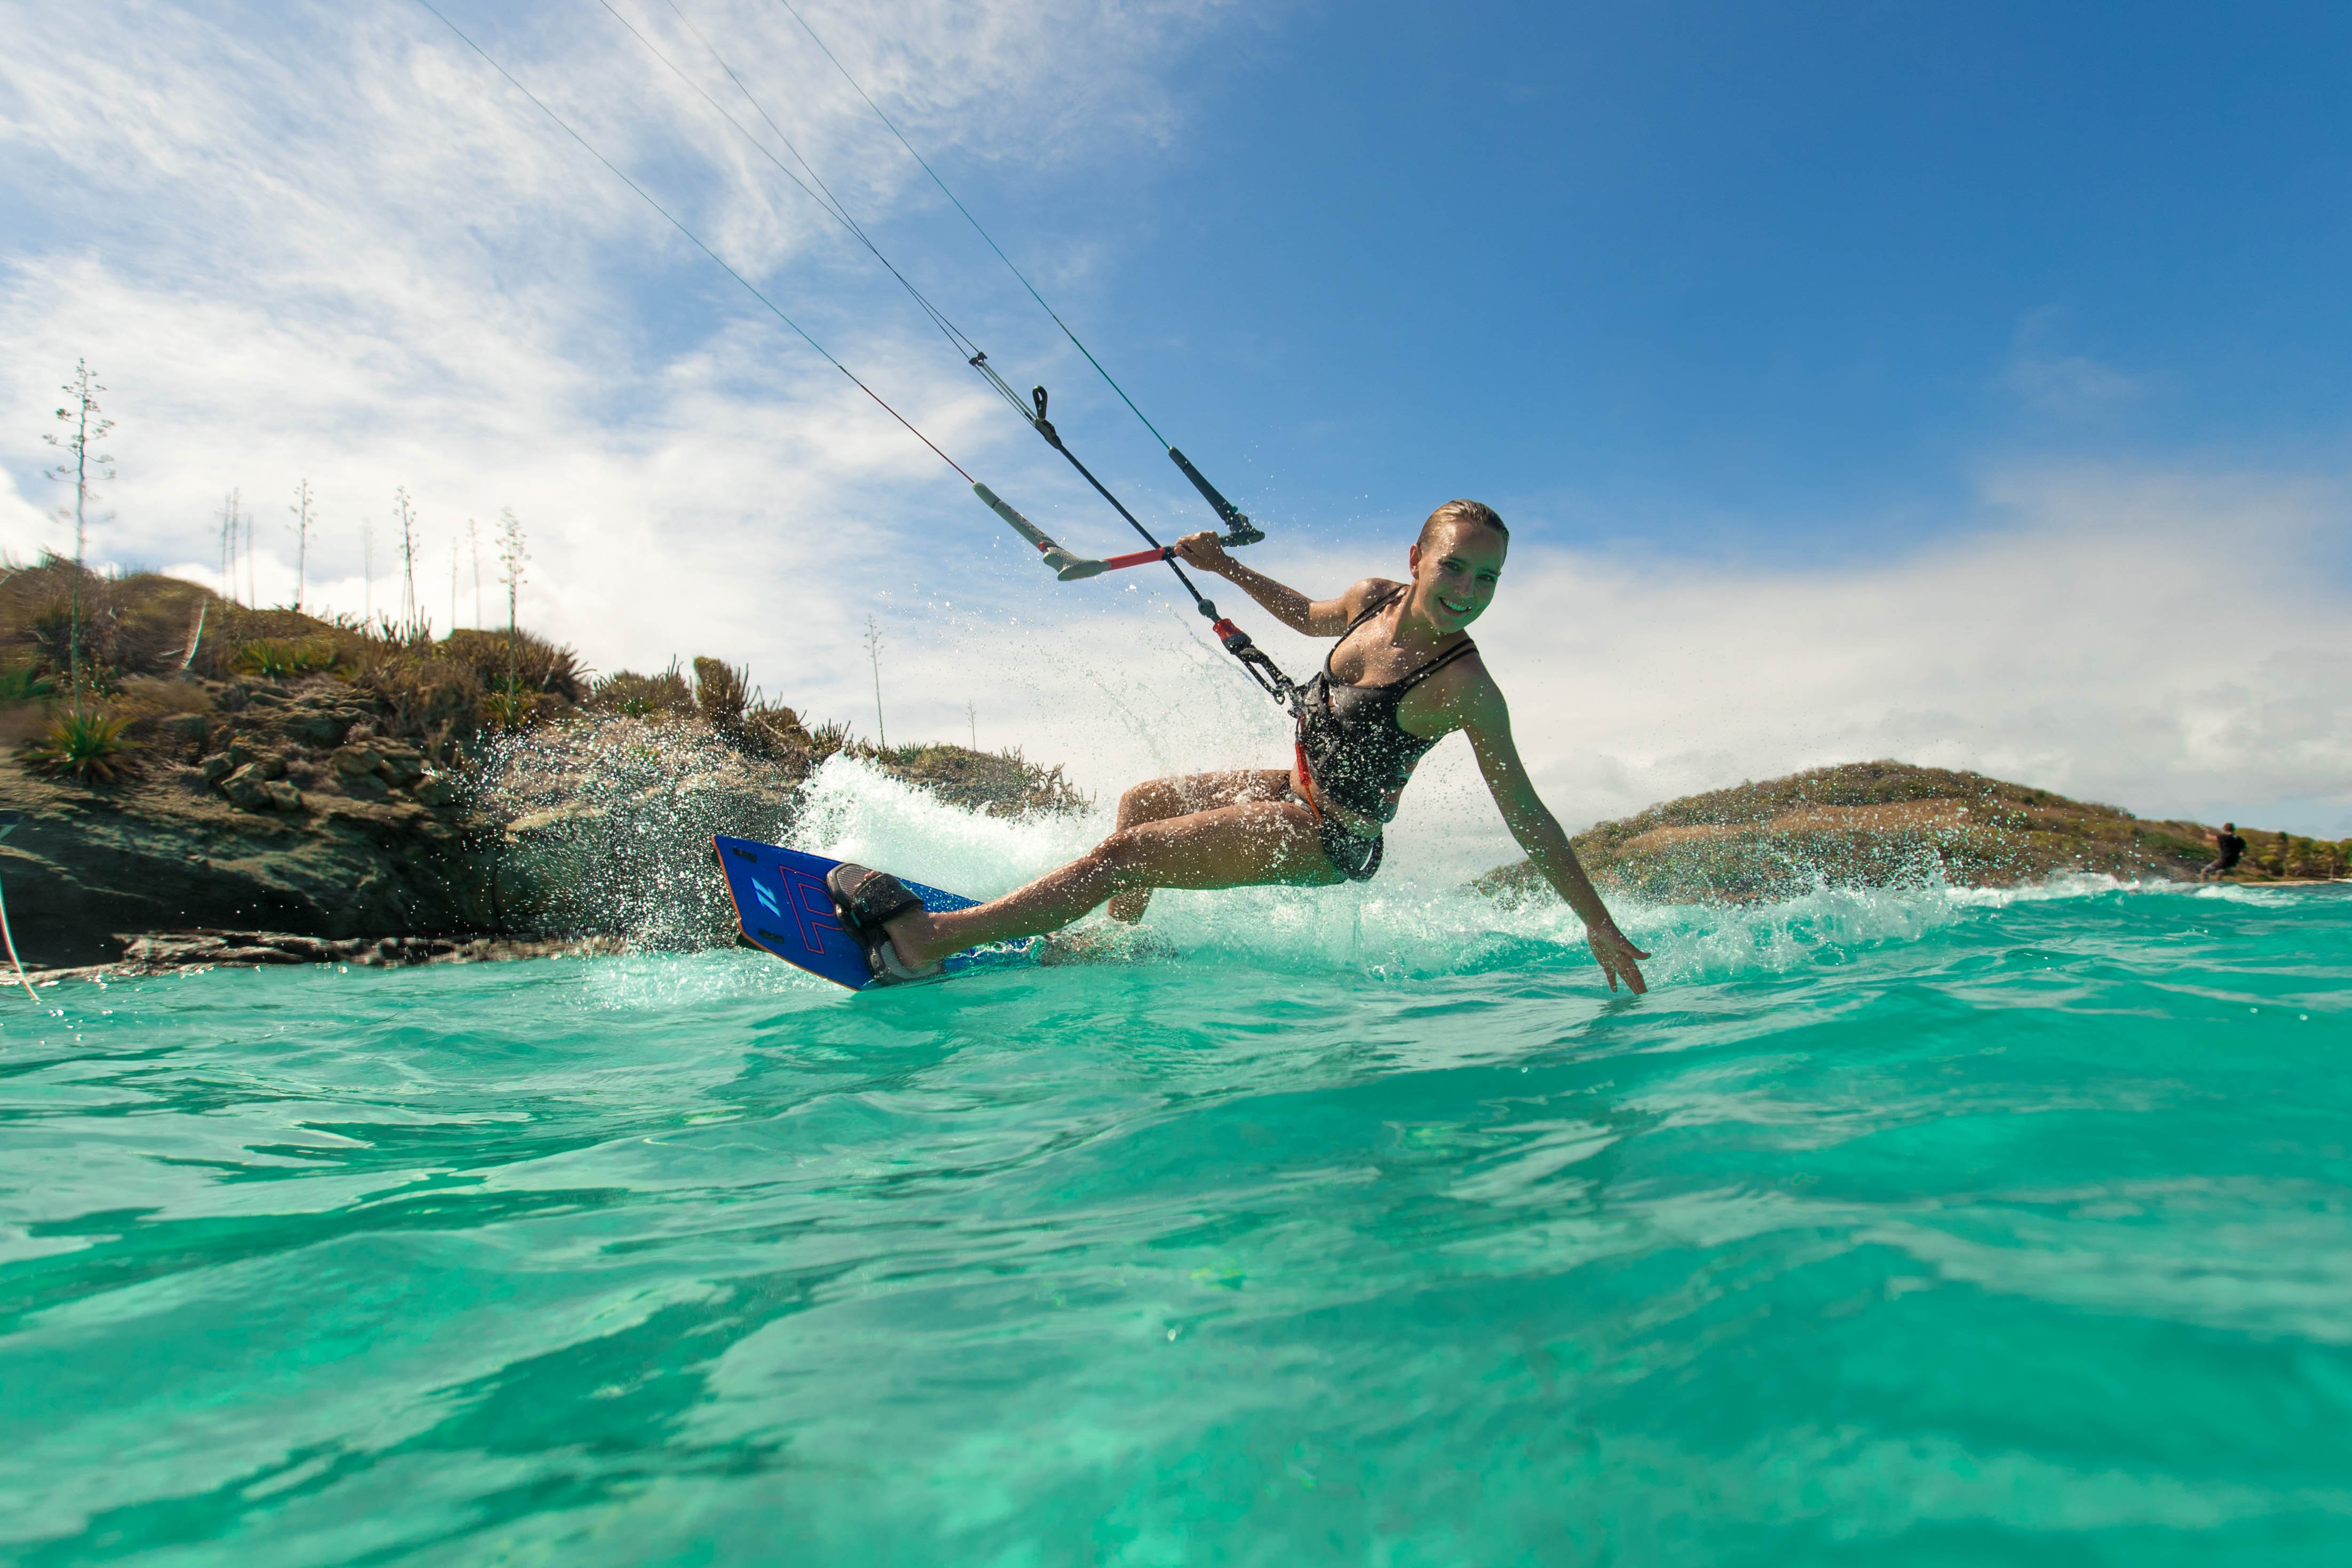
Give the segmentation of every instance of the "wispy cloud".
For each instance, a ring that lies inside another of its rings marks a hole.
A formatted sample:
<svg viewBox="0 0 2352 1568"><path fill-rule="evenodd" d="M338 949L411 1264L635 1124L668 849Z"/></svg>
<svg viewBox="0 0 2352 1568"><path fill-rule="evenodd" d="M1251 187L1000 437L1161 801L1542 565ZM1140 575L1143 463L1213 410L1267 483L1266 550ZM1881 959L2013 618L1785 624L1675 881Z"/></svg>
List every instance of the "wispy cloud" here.
<svg viewBox="0 0 2352 1568"><path fill-rule="evenodd" d="M102 4L86 10L74 50L14 50L0 65L0 135L9 149L0 314L1 550L58 545L36 439L58 380L84 354L110 384L123 476L93 546L98 559L207 574L220 493L239 485L261 519L263 595L291 594L292 541L279 531L278 494L307 475L323 498L312 600L361 608L361 521L374 521L382 574L392 487L405 484L420 502L439 605L463 521L514 505L539 541L526 614L604 663L662 661L686 636L823 686L839 627L911 575L903 562L984 550L989 521L920 447L749 300L421 9ZM459 4L446 7L523 79L952 452L996 456L1022 435L924 332L920 320L817 210L596 4L510 9ZM1164 139L1178 122L1163 73L1221 13L1216 5L907 7L810 15L934 154L1055 162L1110 156ZM934 201L919 173L772 0L686 0L687 9L862 218L875 222ZM666 5L623 4L632 20L715 90L731 90ZM948 296L974 282L982 322L1010 291L989 257L948 258ZM1032 472L1044 454L1024 444L997 471ZM1051 346L1041 323L1024 318L1021 342ZM35 7L0 7L29 37Z"/></svg>
<svg viewBox="0 0 2352 1568"><path fill-rule="evenodd" d="M2030 313L2020 324L2002 379L2008 390L2035 413L2057 418L2074 419L2109 416L2144 395L2148 389L2148 381L2125 373L2084 354L2062 351L2053 342L2060 325L2060 312L2047 309Z"/></svg>

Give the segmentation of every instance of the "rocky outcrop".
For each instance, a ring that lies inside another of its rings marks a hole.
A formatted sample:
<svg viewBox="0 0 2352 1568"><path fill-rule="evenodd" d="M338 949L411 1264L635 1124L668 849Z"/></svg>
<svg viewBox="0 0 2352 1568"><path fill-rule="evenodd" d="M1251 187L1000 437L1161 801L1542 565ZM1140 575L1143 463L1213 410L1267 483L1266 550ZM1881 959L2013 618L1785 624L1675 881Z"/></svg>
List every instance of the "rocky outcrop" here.
<svg viewBox="0 0 2352 1568"><path fill-rule="evenodd" d="M278 931L199 930L139 936L130 942L119 960L104 967L113 973L149 974L218 966L248 967L335 963L370 967L400 967L428 963L477 962L525 957L583 956L625 950L623 939L597 936L552 939L397 936L335 939Z"/></svg>
<svg viewBox="0 0 2352 1568"><path fill-rule="evenodd" d="M324 678L307 691L219 689L216 702L162 728L137 765L113 784L93 786L45 775L14 753L0 757L0 796L26 817L0 847L0 883L26 961L56 965L102 963L121 952L123 933L201 927L254 927L342 939L392 933L448 934L478 929L484 879L493 858L459 808L454 787L410 747L372 745L329 750L366 721L336 683Z"/></svg>
<svg viewBox="0 0 2352 1568"><path fill-rule="evenodd" d="M116 963L141 933L173 932L200 948L218 931L278 932L279 953L308 952L300 942L371 943L392 938L462 946L483 938L551 940L603 935L664 948L715 945L733 937L732 908L709 863L713 833L773 839L785 834L817 753L682 713L578 710L520 733L478 742L453 763L383 732L395 720L386 706L323 672L284 681L148 680L141 698L164 716L142 723L143 745L114 781L91 784L57 777L30 765L22 747L0 748L0 805L25 812L23 825L0 845L0 887L26 963L50 968ZM1014 811L1083 806L1053 769L934 746L860 755L968 805Z"/></svg>
<svg viewBox="0 0 2352 1568"><path fill-rule="evenodd" d="M2068 873L2101 874L2125 880L2189 880L2212 857L2212 829L2192 822L2143 820L2118 807L2071 800L2048 791L1967 773L1877 761L1827 768L1667 802L1627 818L1600 824L1572 841L1597 885L1652 902L1741 902L1788 898L1822 886L2011 886ZM2341 847L2248 830L2252 846L2239 879L2343 874ZM1507 901L1550 893L1525 861L1487 873L1473 885Z"/></svg>
<svg viewBox="0 0 2352 1568"><path fill-rule="evenodd" d="M226 690L210 723L180 725L115 784L95 787L44 775L15 754L0 758L0 797L26 818L0 847L0 883L26 962L50 967L112 962L136 932L255 929L328 941L625 932L661 944L721 942L729 933L723 892L703 867L711 832L775 835L805 768L741 756L697 726L588 716L494 747L459 770L436 767L416 748L374 736L369 715L330 677L295 689Z"/></svg>
<svg viewBox="0 0 2352 1568"><path fill-rule="evenodd" d="M572 652L517 628L451 632L237 605L194 584L152 574L98 574L51 556L29 567L0 563L0 803L26 819L0 847L0 888L26 961L58 967L114 961L135 933L180 932L200 949L221 932L277 932L280 954L319 942L609 936L667 946L726 941L733 928L720 882L708 865L712 832L773 837L785 830L803 779L844 748L961 804L1002 814L1084 807L1055 770L952 746L883 750L849 746L845 725L809 725L750 685L749 671L706 657L651 678L619 671L592 683Z"/></svg>

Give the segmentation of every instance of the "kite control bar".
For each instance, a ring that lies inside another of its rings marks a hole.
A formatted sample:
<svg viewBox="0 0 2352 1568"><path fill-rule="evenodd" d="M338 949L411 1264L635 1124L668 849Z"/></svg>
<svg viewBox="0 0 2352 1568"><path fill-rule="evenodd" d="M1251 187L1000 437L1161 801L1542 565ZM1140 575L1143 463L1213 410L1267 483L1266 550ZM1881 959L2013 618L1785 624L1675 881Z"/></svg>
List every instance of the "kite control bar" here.
<svg viewBox="0 0 2352 1568"><path fill-rule="evenodd" d="M1212 632L1266 693L1296 710L1300 690L1243 629L1218 611L1184 574L1174 546L1162 545L1068 448L1047 416L1048 395L1043 385L1033 389L1034 414L1023 407L1017 395L985 363L985 354L976 354L970 362L997 386L1031 424L1151 546L1147 550L1101 560L1076 556L1056 542L980 481L971 482L976 496L1040 554L1060 582L1079 581L1118 569L1159 563L1168 563L1202 616L1212 622ZM1262 541L1265 534L1220 494L1183 455L1171 447L1169 454L1226 524L1229 531L1218 536L1220 543L1233 548Z"/></svg>
<svg viewBox="0 0 2352 1568"><path fill-rule="evenodd" d="M1001 499L983 483L975 481L972 488L978 498L1045 557L1045 563L1061 581L1075 581L1097 575L1110 568L1107 562L1076 556L1063 548ZM1160 559L1157 555L1146 552L1146 559Z"/></svg>
<svg viewBox="0 0 2352 1568"><path fill-rule="evenodd" d="M1100 560L1077 556L1050 538L982 483L975 482L972 488L979 499L1041 553L1060 582L1078 581L1110 571L1174 560L1179 556L1174 546L1162 546ZM1244 528L1219 536L1221 543L1232 548L1264 539L1262 531L1247 527L1248 519L1240 517Z"/></svg>

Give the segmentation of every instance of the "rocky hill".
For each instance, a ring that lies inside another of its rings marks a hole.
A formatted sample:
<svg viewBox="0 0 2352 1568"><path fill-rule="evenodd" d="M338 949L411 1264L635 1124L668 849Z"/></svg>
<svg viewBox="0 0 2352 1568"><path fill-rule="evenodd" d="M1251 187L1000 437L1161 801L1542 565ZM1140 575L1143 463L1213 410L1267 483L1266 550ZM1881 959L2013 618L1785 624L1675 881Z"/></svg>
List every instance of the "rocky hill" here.
<svg viewBox="0 0 2352 1568"><path fill-rule="evenodd" d="M2143 820L2118 807L2071 800L2052 792L1975 774L1883 761L1830 767L1678 799L1592 828L1573 840L1580 858L1601 887L1654 902L1755 901L1790 897L1820 886L1945 884L2001 887L2080 871L2133 880L2191 879L2212 857L2212 828L2192 822ZM2347 875L2347 845L2241 827L2250 849L2233 880L2317 879ZM1549 892L1525 861L1491 871L1473 885L1507 900Z"/></svg>
<svg viewBox="0 0 2352 1568"><path fill-rule="evenodd" d="M0 881L19 949L28 965L111 963L142 933L205 931L335 942L394 939L397 952L484 952L483 939L599 935L690 945L723 941L731 931L723 891L706 866L713 831L771 838L789 827L803 784L822 761L845 749L961 805L1003 813L1079 810L1087 805L1053 769L957 747L861 748L838 726L806 727L792 710L762 701L741 669L705 658L685 671L591 678L565 650L523 634L428 633L240 608L194 585L156 576L83 580L82 702L70 701L70 566L52 562L0 578L0 805L26 815L0 848Z"/></svg>

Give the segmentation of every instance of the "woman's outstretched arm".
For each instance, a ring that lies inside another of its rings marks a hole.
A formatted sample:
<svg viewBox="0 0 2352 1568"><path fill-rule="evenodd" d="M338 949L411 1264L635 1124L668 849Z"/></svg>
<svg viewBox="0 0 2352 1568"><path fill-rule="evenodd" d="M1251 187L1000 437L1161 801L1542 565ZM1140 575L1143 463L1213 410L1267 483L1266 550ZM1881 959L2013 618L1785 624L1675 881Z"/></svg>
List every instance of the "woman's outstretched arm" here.
<svg viewBox="0 0 2352 1568"><path fill-rule="evenodd" d="M1360 583L1337 598L1317 601L1234 560L1225 551L1213 531L1201 531L1180 538L1175 547L1184 563L1234 583L1284 626L1308 637L1338 637L1376 588L1376 579Z"/></svg>
<svg viewBox="0 0 2352 1568"><path fill-rule="evenodd" d="M1563 829L1540 799L1515 747L1505 700L1491 680L1481 675L1465 704L1465 729L1491 794L1511 834L1546 879L1585 923L1591 949L1614 992L1621 977L1636 994L1646 992L1646 983L1635 962L1652 955L1635 948L1619 929L1580 862Z"/></svg>

